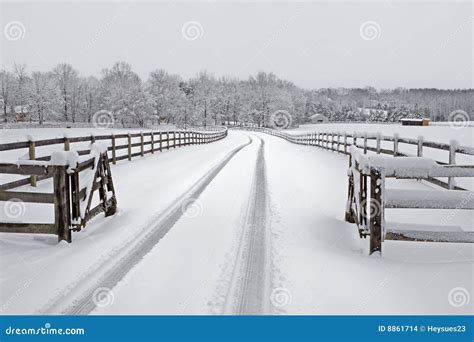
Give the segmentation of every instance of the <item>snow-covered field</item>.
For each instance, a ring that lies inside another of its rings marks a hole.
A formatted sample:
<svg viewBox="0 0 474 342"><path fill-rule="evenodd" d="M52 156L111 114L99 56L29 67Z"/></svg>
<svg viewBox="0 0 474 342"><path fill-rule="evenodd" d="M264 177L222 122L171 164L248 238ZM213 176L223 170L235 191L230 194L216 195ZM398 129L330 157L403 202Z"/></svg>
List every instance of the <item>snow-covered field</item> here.
<svg viewBox="0 0 474 342"><path fill-rule="evenodd" d="M347 157L310 146L296 145L275 137L253 132L230 131L228 138L211 144L187 147L118 163L112 170L118 203L118 214L107 218L97 217L81 232L73 234L73 243L56 244L56 237L12 234L0 234L0 313L17 314L37 313L42 314L243 314L473 314L470 305L453 306L452 293L459 290L472 292L474 248L472 244L454 244L389 241L384 243L383 256L368 256L368 241L359 239L356 226L343 221L347 192ZM413 210L391 210L386 219L403 227L404 223L438 224L450 214L450 230L474 231L473 211ZM403 181L392 186L430 189L432 185L414 181ZM37 209L27 207L24 219L40 214ZM46 188L51 186L47 181L39 186Z"/></svg>

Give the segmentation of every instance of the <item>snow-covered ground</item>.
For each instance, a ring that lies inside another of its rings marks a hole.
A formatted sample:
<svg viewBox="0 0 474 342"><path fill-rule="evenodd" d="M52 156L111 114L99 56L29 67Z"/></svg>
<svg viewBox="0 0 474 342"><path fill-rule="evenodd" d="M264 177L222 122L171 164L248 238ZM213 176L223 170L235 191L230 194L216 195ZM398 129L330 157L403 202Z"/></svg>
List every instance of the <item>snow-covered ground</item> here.
<svg viewBox="0 0 474 342"><path fill-rule="evenodd" d="M383 257L368 256L368 241L359 239L356 226L343 221L347 191L347 158L339 154L309 146L296 145L275 137L253 132L230 131L228 138L211 144L187 147L118 163L112 170L118 201L118 213L108 218L97 217L81 232L73 234L73 244L55 244L56 237L12 234L0 234L0 297L2 313L24 314L28 313L117 314L230 314L253 313L284 314L472 314L472 307L453 305L452 291L473 291L473 244L453 244L388 241L384 243ZM471 211L390 210L387 218L390 222L436 224L450 215L450 230L474 231L474 217ZM412 188L433 188L429 184L413 181L403 181L392 186ZM27 208L25 217L39 213Z"/></svg>

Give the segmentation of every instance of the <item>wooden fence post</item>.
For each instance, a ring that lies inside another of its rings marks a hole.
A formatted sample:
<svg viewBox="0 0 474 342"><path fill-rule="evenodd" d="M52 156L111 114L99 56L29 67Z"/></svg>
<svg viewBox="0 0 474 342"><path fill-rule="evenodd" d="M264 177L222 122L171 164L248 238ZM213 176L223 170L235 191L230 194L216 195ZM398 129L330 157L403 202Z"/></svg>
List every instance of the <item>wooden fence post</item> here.
<svg viewBox="0 0 474 342"><path fill-rule="evenodd" d="M449 157L449 159L448 164L452 165L456 164L456 155L457 141L454 141L454 140L450 142ZM448 177L448 187L451 191L452 190L456 187L455 179L454 177Z"/></svg>
<svg viewBox="0 0 474 342"><path fill-rule="evenodd" d="M162 152L163 144L163 140L162 133L160 130L159 135L159 151Z"/></svg>
<svg viewBox="0 0 474 342"><path fill-rule="evenodd" d="M64 151L70 151L70 142L68 137L64 137Z"/></svg>
<svg viewBox="0 0 474 342"><path fill-rule="evenodd" d="M115 135L113 134L111 135L112 145L112 161L115 166L116 163L116 144Z"/></svg>
<svg viewBox="0 0 474 342"><path fill-rule="evenodd" d="M383 182L380 171L371 168L370 174L371 184L370 213L370 225L369 229L370 233L370 255L377 251L381 253L382 251L382 220L383 212L382 193Z"/></svg>
<svg viewBox="0 0 474 342"><path fill-rule="evenodd" d="M399 152L399 141L398 143L399 136L398 134L394 134L394 146L393 148L394 156L398 156Z"/></svg>
<svg viewBox="0 0 474 342"><path fill-rule="evenodd" d="M169 150L170 146L170 135L168 130L166 133L167 146L167 150Z"/></svg>
<svg viewBox="0 0 474 342"><path fill-rule="evenodd" d="M92 133L90 137L91 141L91 144L95 143L95 137Z"/></svg>
<svg viewBox="0 0 474 342"><path fill-rule="evenodd" d="M344 154L347 154L347 133L344 132L344 138L343 136L344 142Z"/></svg>
<svg viewBox="0 0 474 342"><path fill-rule="evenodd" d="M36 159L35 152L35 142L31 140L29 142L29 158L30 160L34 160ZM30 185L34 187L38 186L37 185L37 176L35 175L31 175L30 178Z"/></svg>
<svg viewBox="0 0 474 342"><path fill-rule="evenodd" d="M364 150L364 154L367 154L367 149L368 145L367 147L368 137L366 132L364 135L364 141L363 139L364 147L363 145Z"/></svg>
<svg viewBox="0 0 474 342"><path fill-rule="evenodd" d="M423 137L419 136L421 137L418 137L417 151L417 155L418 157L422 157L423 155Z"/></svg>
<svg viewBox="0 0 474 342"><path fill-rule="evenodd" d="M128 133L128 160L131 161L131 135L132 134Z"/></svg>
<svg viewBox="0 0 474 342"><path fill-rule="evenodd" d="M65 166L55 166L54 169L53 184L54 188L55 220L57 230L58 238L58 242L64 240L70 243L71 241L71 232L69 228L69 199L68 192L69 184L67 175L66 171L67 167Z"/></svg>
<svg viewBox="0 0 474 342"><path fill-rule="evenodd" d="M377 133L376 138L376 153L379 154L381 153L381 137L380 133Z"/></svg>
<svg viewBox="0 0 474 342"><path fill-rule="evenodd" d="M141 155L142 158L144 155L144 139L143 132L141 132L140 135L140 140L141 146L140 144L141 151L140 149Z"/></svg>
<svg viewBox="0 0 474 342"><path fill-rule="evenodd" d="M151 152L153 155L154 151L154 134L153 132L149 133L152 135L150 135L151 139Z"/></svg>

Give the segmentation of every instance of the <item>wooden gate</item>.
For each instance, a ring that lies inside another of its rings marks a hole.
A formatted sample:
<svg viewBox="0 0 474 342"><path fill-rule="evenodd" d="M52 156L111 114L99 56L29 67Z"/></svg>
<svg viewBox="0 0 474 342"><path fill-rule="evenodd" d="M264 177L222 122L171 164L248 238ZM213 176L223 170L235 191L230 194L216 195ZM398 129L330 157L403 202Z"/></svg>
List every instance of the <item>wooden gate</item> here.
<svg viewBox="0 0 474 342"><path fill-rule="evenodd" d="M107 152L105 151L92 156L85 161L71 165L53 165L49 162L40 162L28 165L0 163L0 173L5 174L26 175L46 178L53 177L53 193L22 191L0 191L0 201L7 202L7 205L15 205L25 207L24 203L45 203L54 204L54 223L16 222L0 222L0 232L13 233L48 234L54 234L58 236L58 241L64 240L68 242L72 241L71 231L80 231L92 217L101 212L105 212L105 217L115 214L117 204ZM81 175L89 173L89 180L83 187L80 183ZM98 192L99 196L99 204L92 206L94 195ZM60 152L64 153L76 153L74 152Z"/></svg>

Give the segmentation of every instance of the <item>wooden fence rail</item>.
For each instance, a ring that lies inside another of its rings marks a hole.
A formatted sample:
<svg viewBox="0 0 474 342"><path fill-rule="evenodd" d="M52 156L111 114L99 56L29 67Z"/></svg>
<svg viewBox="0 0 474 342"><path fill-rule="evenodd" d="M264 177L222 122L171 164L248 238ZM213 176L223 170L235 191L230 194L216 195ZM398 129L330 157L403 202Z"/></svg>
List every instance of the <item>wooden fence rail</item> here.
<svg viewBox="0 0 474 342"><path fill-rule="evenodd" d="M28 149L29 160L46 161L50 161L50 155L38 156L37 149L39 147L61 145L63 150L68 151L73 149L74 145L80 143L102 141L108 144L108 151L109 158L114 165L118 161L128 159L129 161L136 157L142 157L149 153L153 153L167 149L197 144L207 144L227 137L227 128L216 128L216 130L192 130L160 131L136 133L111 134L107 135L94 135L78 137L69 137L28 141L16 142L0 144L0 153L10 151L22 149ZM33 186L39 181L52 177L51 173L42 175L31 175L27 178L13 181L4 184L0 184L0 190L6 190L29 184ZM90 149L77 149L76 152L80 155L86 155L90 153ZM119 140L125 140L124 143L117 144ZM119 156L118 151L126 151ZM133 151L138 148L137 152Z"/></svg>
<svg viewBox="0 0 474 342"><path fill-rule="evenodd" d="M474 156L474 147L460 146L454 141L450 144L427 141L422 138L415 139L411 138L402 138L397 135L389 136L377 134L359 133L350 134L345 132L317 132L301 134L291 134L278 130L263 128L247 127L237 128L242 129L261 132L284 139L295 144L317 146L329 150L349 155L351 146L355 146L362 149L364 153L373 152L377 154L385 154L397 157L404 156L413 156L422 157L424 153L424 148L430 148L436 150L448 152L448 162L437 160L440 165L455 165L457 154L469 156ZM466 190L456 185L454 176L448 176L448 182L432 177L425 180L447 189L454 190ZM416 155L411 155L401 152L400 148L400 144L404 144L415 147L417 151ZM382 147L382 143L389 143L390 147L386 146Z"/></svg>

